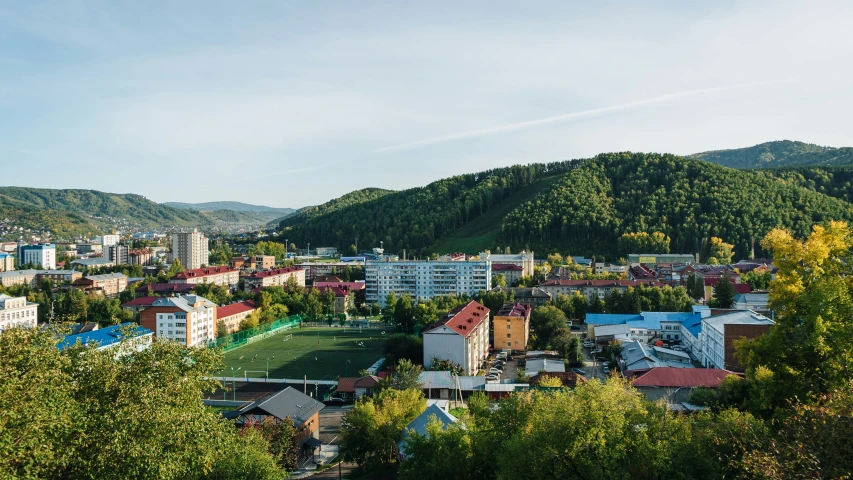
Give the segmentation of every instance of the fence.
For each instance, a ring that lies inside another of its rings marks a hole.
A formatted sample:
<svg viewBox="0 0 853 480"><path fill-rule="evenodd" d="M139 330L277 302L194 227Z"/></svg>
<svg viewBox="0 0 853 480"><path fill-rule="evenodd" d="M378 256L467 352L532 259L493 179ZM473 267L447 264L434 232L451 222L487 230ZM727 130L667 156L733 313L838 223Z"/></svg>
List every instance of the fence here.
<svg viewBox="0 0 853 480"><path fill-rule="evenodd" d="M239 332L223 337L217 339L209 344L210 347L219 348L224 352L233 350L292 328L298 326L302 320L299 314L283 318L261 325L252 329Z"/></svg>

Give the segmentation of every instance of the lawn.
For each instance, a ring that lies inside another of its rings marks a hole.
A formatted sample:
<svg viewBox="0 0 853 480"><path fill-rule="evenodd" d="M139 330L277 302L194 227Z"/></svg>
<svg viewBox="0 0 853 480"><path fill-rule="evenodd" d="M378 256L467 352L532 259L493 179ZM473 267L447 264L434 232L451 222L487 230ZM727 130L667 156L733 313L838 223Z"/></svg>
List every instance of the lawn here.
<svg viewBox="0 0 853 480"><path fill-rule="evenodd" d="M226 367L220 375L232 376L231 367L242 369L234 376L245 376L247 371L250 378L262 378L266 376L267 357L269 357L269 378L290 378L300 379L306 376L310 380L336 379L340 376L357 376L358 371L369 367L383 356L382 349L384 341L382 337L383 328L364 328L361 333L356 329L349 327L316 327L287 330L281 333L226 353L223 360ZM284 339L292 333L292 340Z"/></svg>

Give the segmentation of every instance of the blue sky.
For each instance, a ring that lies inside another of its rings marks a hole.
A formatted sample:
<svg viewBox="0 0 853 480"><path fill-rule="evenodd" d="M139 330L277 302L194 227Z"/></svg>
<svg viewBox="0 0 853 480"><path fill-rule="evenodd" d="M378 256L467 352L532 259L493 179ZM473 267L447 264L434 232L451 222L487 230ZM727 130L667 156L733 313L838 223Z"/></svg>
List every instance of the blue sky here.
<svg viewBox="0 0 853 480"><path fill-rule="evenodd" d="M444 177L506 165L587 157L602 152L633 150L686 154L786 138L833 146L853 146L849 117L853 107L853 34L853 2L615 2L389 1L207 2L0 2L0 184L53 188L87 188L120 193L134 192L159 202L233 200L279 207L297 207L322 202L361 187L410 188Z"/></svg>

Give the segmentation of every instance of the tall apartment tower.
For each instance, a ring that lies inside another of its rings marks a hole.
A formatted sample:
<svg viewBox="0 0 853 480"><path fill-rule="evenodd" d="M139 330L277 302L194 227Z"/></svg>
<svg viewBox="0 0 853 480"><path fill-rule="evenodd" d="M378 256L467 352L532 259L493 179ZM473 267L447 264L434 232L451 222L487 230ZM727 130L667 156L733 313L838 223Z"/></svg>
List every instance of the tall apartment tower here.
<svg viewBox="0 0 853 480"><path fill-rule="evenodd" d="M196 269L208 264L209 253L208 246L208 239L201 233L194 228L192 232L176 232L172 233L172 259L178 259L186 269Z"/></svg>
<svg viewBox="0 0 853 480"><path fill-rule="evenodd" d="M37 265L41 265L42 268L51 270L56 269L56 249L54 244L49 244L29 245L19 244L17 249L18 253L18 265L21 266L29 263Z"/></svg>

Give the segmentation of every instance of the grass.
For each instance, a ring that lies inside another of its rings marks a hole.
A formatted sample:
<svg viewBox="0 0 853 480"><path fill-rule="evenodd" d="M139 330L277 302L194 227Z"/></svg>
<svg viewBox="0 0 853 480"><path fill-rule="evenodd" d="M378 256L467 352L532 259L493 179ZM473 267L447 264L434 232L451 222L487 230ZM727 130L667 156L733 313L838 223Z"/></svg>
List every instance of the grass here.
<svg viewBox="0 0 853 480"><path fill-rule="evenodd" d="M358 371L369 367L383 356L382 350L384 341L380 336L382 329L363 329L361 334L353 328L329 327L292 329L226 353L223 360L226 367L220 374L231 376L231 367L242 369L235 376L243 376L247 373L249 378L263 378L266 374L267 357L271 358L269 362L269 378L302 378L306 376L310 380L336 379L340 376L357 376ZM289 334L293 335L292 340L283 340ZM365 348L358 345L359 341L364 344Z"/></svg>
<svg viewBox="0 0 853 480"><path fill-rule="evenodd" d="M487 249L493 249L496 245L498 236L501 232L501 224L504 218L514 209L526 202L532 200L535 196L551 187L562 176L554 175L540 180L520 190L508 198L488 210L483 214L456 230L436 244L432 251L442 253L459 252L474 255Z"/></svg>

